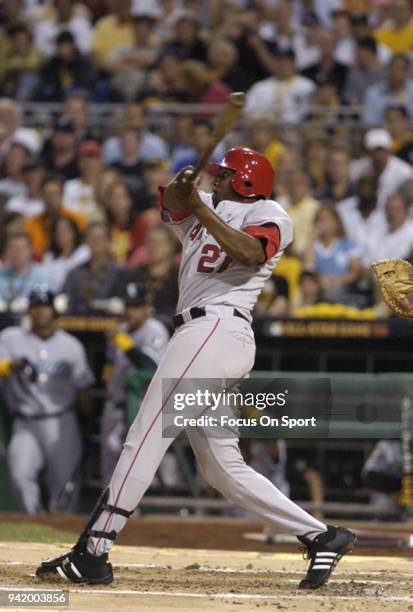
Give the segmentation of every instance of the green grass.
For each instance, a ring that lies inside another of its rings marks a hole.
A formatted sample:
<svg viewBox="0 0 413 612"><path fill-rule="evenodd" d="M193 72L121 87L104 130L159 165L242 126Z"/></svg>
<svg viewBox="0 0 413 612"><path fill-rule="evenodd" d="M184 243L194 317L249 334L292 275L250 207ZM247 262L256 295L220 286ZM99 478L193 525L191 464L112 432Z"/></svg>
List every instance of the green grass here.
<svg viewBox="0 0 413 612"><path fill-rule="evenodd" d="M73 533L72 533L46 526L42 526L29 523L0 522L0 541L32 542L50 544L69 543L73 541Z"/></svg>

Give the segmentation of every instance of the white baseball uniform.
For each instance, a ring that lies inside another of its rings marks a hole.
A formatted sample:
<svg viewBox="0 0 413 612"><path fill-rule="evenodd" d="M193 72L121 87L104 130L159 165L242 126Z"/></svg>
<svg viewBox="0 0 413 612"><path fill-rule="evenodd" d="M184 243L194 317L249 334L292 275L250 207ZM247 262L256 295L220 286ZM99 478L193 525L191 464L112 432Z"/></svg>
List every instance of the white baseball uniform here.
<svg viewBox="0 0 413 612"><path fill-rule="evenodd" d="M253 366L255 358L255 343L250 324L252 309L262 288L285 249L292 240L292 223L286 212L274 201L262 200L252 203L229 201L220 201L214 211L229 225L258 237L268 224L279 227L279 249L261 265L245 266L232 261L221 249L217 242L193 215L174 215L163 209L162 219L171 226L182 243L182 255L179 280L180 297L177 311L183 315L184 322L175 332L169 343L148 389L137 416L129 431L123 450L110 482L108 504L130 511L136 507L152 480L163 456L173 440L162 436L162 412L170 396L162 399L162 379L221 379L225 389L225 379L239 380L247 376ZM268 480L245 463L238 448L238 437L233 434L231 438L208 437L202 427L187 428L187 434L203 475L207 481L229 499L285 532L312 538L326 530L326 526L291 501ZM120 514L104 511L91 527L95 531L120 531L127 519ZM108 550L112 543L108 538L89 537L88 550L94 554L100 554ZM191 320L190 309L194 307L204 307L207 315ZM212 195L200 191L200 197L207 206L213 208ZM246 318L234 316L234 308Z"/></svg>

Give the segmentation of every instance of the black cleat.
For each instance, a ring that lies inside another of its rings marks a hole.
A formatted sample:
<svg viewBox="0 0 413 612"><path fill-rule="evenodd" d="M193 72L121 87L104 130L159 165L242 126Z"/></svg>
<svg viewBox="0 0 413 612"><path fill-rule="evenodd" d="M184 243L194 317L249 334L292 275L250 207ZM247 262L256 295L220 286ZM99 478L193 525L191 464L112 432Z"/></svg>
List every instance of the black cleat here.
<svg viewBox="0 0 413 612"><path fill-rule="evenodd" d="M344 528L331 526L328 526L327 531L322 533L313 541L309 540L304 536L298 536L298 538L305 546L306 557L310 562L306 576L300 583L298 588L303 589L317 589L327 582L331 574L343 555L351 551L356 540L356 535Z"/></svg>
<svg viewBox="0 0 413 612"><path fill-rule="evenodd" d="M85 546L81 546L78 544L67 553L58 557L44 561L36 570L36 576L40 578L47 578L53 576L59 576L64 579L76 583L99 584L110 584L113 580L112 565L107 561L108 557L107 553L99 556L94 556L87 551Z"/></svg>

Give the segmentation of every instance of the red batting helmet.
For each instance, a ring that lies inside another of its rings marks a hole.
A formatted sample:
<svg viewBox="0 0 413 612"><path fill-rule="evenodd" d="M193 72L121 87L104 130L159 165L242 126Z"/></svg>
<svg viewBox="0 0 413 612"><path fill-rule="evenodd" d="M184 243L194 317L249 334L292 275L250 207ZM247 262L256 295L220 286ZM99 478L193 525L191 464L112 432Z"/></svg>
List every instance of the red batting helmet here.
<svg viewBox="0 0 413 612"><path fill-rule="evenodd" d="M234 191L244 197L252 197L263 196L265 199L270 197L273 187L275 172L271 164L265 156L254 150L247 148L234 148L229 150L220 163L212 163L208 164L207 168L213 176L218 172L219 168L227 168L235 171L231 183Z"/></svg>

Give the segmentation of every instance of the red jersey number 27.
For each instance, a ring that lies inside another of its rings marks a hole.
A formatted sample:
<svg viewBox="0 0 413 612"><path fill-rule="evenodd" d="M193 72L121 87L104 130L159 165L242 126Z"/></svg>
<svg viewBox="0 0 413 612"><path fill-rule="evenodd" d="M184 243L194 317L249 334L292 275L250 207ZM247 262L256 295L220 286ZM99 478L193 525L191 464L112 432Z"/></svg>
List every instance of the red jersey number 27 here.
<svg viewBox="0 0 413 612"><path fill-rule="evenodd" d="M197 267L197 271L203 273L211 273L215 271L215 269L217 273L220 273L227 269L231 262L232 262L231 258L227 255L217 268L217 262L223 252L218 245L211 244L207 244L202 247L201 256Z"/></svg>

